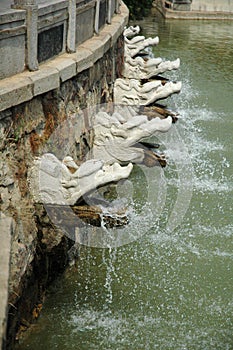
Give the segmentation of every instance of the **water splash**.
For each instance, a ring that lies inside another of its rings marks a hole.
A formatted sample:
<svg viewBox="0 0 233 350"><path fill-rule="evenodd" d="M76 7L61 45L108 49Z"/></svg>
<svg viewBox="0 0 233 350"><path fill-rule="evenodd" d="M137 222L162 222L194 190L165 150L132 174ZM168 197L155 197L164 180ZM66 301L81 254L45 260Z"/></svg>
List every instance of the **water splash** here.
<svg viewBox="0 0 233 350"><path fill-rule="evenodd" d="M184 350L231 350L233 342L232 332L233 328L232 273L233 266L232 183L232 144L231 139L232 119L227 110L217 111L216 107L225 92L228 97L230 88L225 86L223 80L232 81L232 61L226 50L232 51L232 38L225 36L233 27L228 24L204 22L186 23L163 22L159 24L151 20L150 27L152 37L155 27L165 36L164 56L181 56L183 77L177 76L183 83L183 92L171 100L175 109L182 113L177 126L188 150L194 170L193 183L194 187L193 198L182 223L172 233L165 229L179 188L179 178L172 154L178 159L182 159L182 152L169 146L166 151L170 155L169 164L164 173L166 188L161 194L162 212L156 219L152 209L143 200L143 191L147 190L144 184L137 187L137 180L144 180L136 172L132 180L130 216L132 238L138 235L138 240L117 248L95 249L85 248L84 258L80 257L78 271L72 270L73 283L71 278L63 282L59 296L55 302L53 296L48 316L41 319L41 326L46 325L45 329L28 345L30 349L41 350L43 340L47 349L98 349L103 350L136 349L151 350L155 349ZM209 57L207 53L222 50L218 66L212 67L213 62L218 56ZM139 231L141 226L145 226L146 234L141 236ZM221 74L218 86L211 86ZM230 41L230 49L224 44L225 40ZM215 29L215 36L211 35L213 25ZM209 105L214 99L218 101L213 105ZM221 28L225 28L221 35Z"/></svg>
<svg viewBox="0 0 233 350"><path fill-rule="evenodd" d="M102 258L103 264L106 268L106 275L105 279L104 288L105 288L107 293L106 298L105 305L104 303L105 308L109 306L113 301L113 297L112 284L114 278L117 278L117 274L115 270L116 253L116 249L112 249L111 246L108 250L104 249L103 251Z"/></svg>

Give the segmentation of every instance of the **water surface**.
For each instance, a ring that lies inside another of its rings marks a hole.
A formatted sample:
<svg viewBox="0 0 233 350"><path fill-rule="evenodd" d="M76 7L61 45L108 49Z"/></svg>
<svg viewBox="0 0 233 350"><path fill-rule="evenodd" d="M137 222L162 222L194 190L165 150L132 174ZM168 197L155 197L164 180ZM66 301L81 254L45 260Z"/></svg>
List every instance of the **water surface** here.
<svg viewBox="0 0 233 350"><path fill-rule="evenodd" d="M233 23L225 21L168 21L155 17L150 17L140 23L145 36L159 36L161 44L153 50L155 55L168 59L181 58L181 66L178 71L166 74L166 76L183 82L182 93L167 100L168 106L180 112L181 117L177 126L177 131L183 142L188 155L187 171L193 176L188 185L193 194L181 223L174 230L168 231L167 226L171 213L180 215L180 209L173 210L179 193L180 184L185 168L179 173L178 164L171 155L176 151L175 140L173 146L167 142L162 146L170 157L169 165L163 173L166 184L166 195L163 199L162 213L154 220L149 216L150 208L143 203L143 218L150 220L147 232L136 241L115 249L106 249L81 247L79 260L76 267L71 268L64 277L59 280L49 294L39 321L21 343L19 349L101 350L154 349L169 350L228 350L233 349L233 221L232 217L233 195L233 149L232 145L233 137ZM143 201L147 194L147 184L140 168L135 170L131 178L133 184L135 201ZM135 231L138 224L135 219Z"/></svg>

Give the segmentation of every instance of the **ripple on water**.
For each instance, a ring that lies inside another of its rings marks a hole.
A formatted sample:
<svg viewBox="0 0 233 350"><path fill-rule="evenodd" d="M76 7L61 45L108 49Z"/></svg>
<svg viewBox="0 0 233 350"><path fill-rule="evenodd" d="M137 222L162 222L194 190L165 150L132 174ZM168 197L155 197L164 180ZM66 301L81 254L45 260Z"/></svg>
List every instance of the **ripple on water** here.
<svg viewBox="0 0 233 350"><path fill-rule="evenodd" d="M203 258L207 260L211 258L218 257L230 259L232 262L233 256L233 225L230 224L217 229L215 226L206 226L198 224L177 229L176 231L171 234L165 231L159 231L151 235L150 237L156 249L160 247L164 248L166 245L166 251L164 251L164 255L168 249L176 250L178 254L192 254L199 258Z"/></svg>
<svg viewBox="0 0 233 350"><path fill-rule="evenodd" d="M211 323L201 320L202 328L198 328L192 318L186 319L185 315L180 315L180 320L173 318L167 318L162 316L140 315L136 312L129 317L125 317L121 312L117 312L111 313L109 310L105 312L101 312L91 309L79 310L79 316L73 315L69 321L72 331L72 335L74 338L80 333L86 332L91 338L94 336L98 345L98 349L116 349L141 349L146 350L159 349L180 349L207 350L220 349L224 342L225 346L224 349L230 349L232 334L228 329L220 329ZM199 306L204 309L208 316L213 317L221 312L227 317L228 313L223 309L222 300L218 300L209 302L201 300ZM93 349L96 347L87 336L79 346L79 350L86 349ZM226 307L230 310L233 310L233 304L229 303Z"/></svg>

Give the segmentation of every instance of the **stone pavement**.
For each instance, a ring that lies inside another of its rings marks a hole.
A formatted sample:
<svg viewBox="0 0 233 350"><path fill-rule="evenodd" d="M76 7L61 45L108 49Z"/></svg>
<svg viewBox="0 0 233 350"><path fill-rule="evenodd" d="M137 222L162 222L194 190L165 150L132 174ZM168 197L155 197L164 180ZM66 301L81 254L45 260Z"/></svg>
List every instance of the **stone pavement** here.
<svg viewBox="0 0 233 350"><path fill-rule="evenodd" d="M5 339L6 333L7 313L8 291L9 270L10 266L10 261L11 241L11 237L13 226L13 219L5 216L4 214L0 212L0 240L1 244L0 249L0 348L4 350Z"/></svg>

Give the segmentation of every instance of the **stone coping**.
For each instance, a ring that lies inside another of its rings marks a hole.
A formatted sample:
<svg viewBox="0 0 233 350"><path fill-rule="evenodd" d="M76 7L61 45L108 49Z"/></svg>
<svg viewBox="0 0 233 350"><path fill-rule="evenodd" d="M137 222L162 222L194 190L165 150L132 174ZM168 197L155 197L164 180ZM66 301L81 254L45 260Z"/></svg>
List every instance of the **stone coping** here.
<svg viewBox="0 0 233 350"><path fill-rule="evenodd" d="M233 20L233 12L211 11L198 11L194 10L186 11L172 10L164 7L164 6L161 0L154 0L152 3L152 8L156 9L157 10L167 19L179 19L196 20L200 19L207 20Z"/></svg>
<svg viewBox="0 0 233 350"><path fill-rule="evenodd" d="M58 56L56 58L39 65L39 70L32 72L26 71L4 79L0 80L0 111L2 111L30 100L34 97L60 87L61 83L75 76L82 71L91 67L97 60L101 58L116 41L123 31L128 22L129 12L125 4L122 3L120 7L120 13L113 16L111 24L106 24L102 30L98 34L87 40L76 48L76 52L71 54L65 53Z"/></svg>
<svg viewBox="0 0 233 350"><path fill-rule="evenodd" d="M25 20L26 16L26 14L25 10L7 10L5 11L0 13L0 25L4 25L5 23L9 23L16 22L20 20Z"/></svg>
<svg viewBox="0 0 233 350"><path fill-rule="evenodd" d="M163 13L164 17L167 19L188 19L193 20L197 19L212 20L233 20L233 13L229 12L206 11L196 11L192 10L188 11L179 11L175 10L165 9Z"/></svg>

